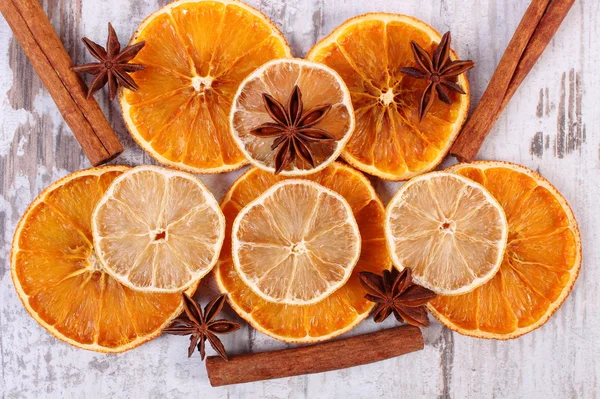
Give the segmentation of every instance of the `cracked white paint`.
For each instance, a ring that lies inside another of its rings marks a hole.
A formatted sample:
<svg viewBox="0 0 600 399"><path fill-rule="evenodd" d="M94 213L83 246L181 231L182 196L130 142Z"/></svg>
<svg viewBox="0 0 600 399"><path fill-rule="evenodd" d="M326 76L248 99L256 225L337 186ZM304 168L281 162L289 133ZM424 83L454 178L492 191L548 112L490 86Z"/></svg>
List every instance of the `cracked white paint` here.
<svg viewBox="0 0 600 399"><path fill-rule="evenodd" d="M584 244L584 263L573 293L553 318L542 328L517 340L506 342L479 340L456 335L434 322L425 332L426 347L423 351L371 365L327 373L220 388L210 388L200 356L186 357L187 340L175 336L162 337L122 355L106 355L78 350L53 338L26 313L13 289L8 262L11 239L19 218L33 198L51 182L88 164L46 91L19 55L7 24L0 19L0 398L138 397L175 398L415 398L428 397L585 398L600 397L598 377L600 373L600 309L596 306L599 283L600 212L596 211L600 190L600 136L595 132L600 124L597 94L600 89L600 51L596 42L600 5L595 0L579 0L542 58L517 93L485 143L479 158L513 161L540 171L566 196L578 218ZM469 73L473 98L478 100L530 0L250 0L250 4L267 14L282 29L296 56L301 56L318 40L348 18L370 11L405 13L420 18L441 31L452 30L453 46L462 57L475 60L478 67ZM124 42L146 16L169 0L42 0L71 55L78 63L90 60L78 38L84 35L103 44L109 20ZM105 92L95 95L126 148L117 162L133 165L154 162L127 135L117 103L109 103ZM288 347L245 326L238 332L223 339L231 354ZM552 146L561 125L568 131L571 125L577 133L588 127L587 136L560 157ZM219 199L241 171L201 178ZM374 180L375 187L386 202L400 185ZM392 326L391 319L379 326L368 320L349 335ZM211 281L201 283L200 298L205 301L215 291ZM569 98L578 99L581 91L581 103L569 104ZM20 105L27 91L30 104Z"/></svg>
<svg viewBox="0 0 600 399"><path fill-rule="evenodd" d="M13 75L12 71L8 67L9 45L12 36L6 28L5 22L3 28L0 34L0 56L3 60L2 64L3 68L0 74L0 156L6 156L10 152L10 148L13 141L16 130L19 126L27 122L29 112L22 109L15 110L8 101L8 93L12 85Z"/></svg>

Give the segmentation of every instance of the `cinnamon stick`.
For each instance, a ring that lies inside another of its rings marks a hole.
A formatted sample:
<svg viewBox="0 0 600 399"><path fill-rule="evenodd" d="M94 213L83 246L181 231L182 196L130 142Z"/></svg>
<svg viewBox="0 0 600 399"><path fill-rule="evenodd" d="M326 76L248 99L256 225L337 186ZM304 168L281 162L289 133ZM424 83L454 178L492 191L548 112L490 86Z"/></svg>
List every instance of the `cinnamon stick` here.
<svg viewBox="0 0 600 399"><path fill-rule="evenodd" d="M217 356L207 357L206 364L209 380L212 386L219 386L330 371L345 368L376 362L423 349L424 345L423 337L419 328L413 326L406 325L344 339L326 342L308 346L277 351L231 356L228 362Z"/></svg>
<svg viewBox="0 0 600 399"><path fill-rule="evenodd" d="M63 117L82 147L91 164L95 166L107 162L120 154L123 149L116 135L94 99L87 99L85 89L76 74L70 70L72 63L69 56L38 1L39 0L0 0L0 11L10 26L32 65L56 103Z"/></svg>
<svg viewBox="0 0 600 399"><path fill-rule="evenodd" d="M518 88L537 61L562 23L564 19L576 0L553 0L549 5L538 26L531 38L517 67L502 102L498 116L502 113L504 109Z"/></svg>
<svg viewBox="0 0 600 399"><path fill-rule="evenodd" d="M503 111L517 89L547 46L575 0L532 0L505 52L491 80L478 105L450 150L450 154L455 156L460 162L469 162L474 159L484 140Z"/></svg>

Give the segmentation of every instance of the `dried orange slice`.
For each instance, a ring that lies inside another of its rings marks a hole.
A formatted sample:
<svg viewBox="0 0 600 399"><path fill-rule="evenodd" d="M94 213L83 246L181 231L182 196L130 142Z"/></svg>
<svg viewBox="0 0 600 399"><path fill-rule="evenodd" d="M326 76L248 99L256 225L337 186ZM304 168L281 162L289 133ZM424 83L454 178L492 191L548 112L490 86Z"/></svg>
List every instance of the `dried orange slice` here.
<svg viewBox="0 0 600 399"><path fill-rule="evenodd" d="M329 66L340 74L350 90L356 117L356 128L342 155L346 161L362 171L390 180L406 180L416 175L432 170L442 161L465 121L469 110L469 84L464 74L459 76L457 83L466 91L466 95L451 94L452 105L445 104L436 98L432 108L421 123L418 116L419 98L428 82L408 77L400 72L401 67L416 66L410 45L412 39L431 54L432 50L441 40L441 35L427 24L408 16L382 13L370 13L350 19L337 28L308 52L306 58ZM457 59L456 53L451 52L451 59Z"/></svg>
<svg viewBox="0 0 600 399"><path fill-rule="evenodd" d="M187 289L210 271L217 261L224 237L225 220L216 200L199 179L186 173L152 166L140 166L124 173L116 179L98 202L92 216L92 229L97 256L107 272L121 283L133 289L144 292L179 292Z"/></svg>
<svg viewBox="0 0 600 399"><path fill-rule="evenodd" d="M236 169L248 162L232 140L228 120L233 97L241 81L259 66L272 59L292 56L284 38L272 22L260 12L241 2L229 0L182 0L171 3L152 14L139 26L130 43L145 41L145 46L131 62L145 64L147 68L132 75L139 87L136 92L121 90L120 101L125 122L130 132L139 145L158 161L171 167L195 173L219 173Z"/></svg>
<svg viewBox="0 0 600 399"><path fill-rule="evenodd" d="M374 304L364 298L365 292L358 279L358 272L369 271L380 274L391 266L389 255L386 249L383 227L384 207L368 180L359 172L350 167L334 162L322 171L306 177L342 195L350 205L359 228L361 237L361 255L348 281L342 287L320 302L309 305L295 305L279 304L267 301L254 293L243 281L233 265L229 238L227 239L218 264L215 268L215 277L220 290L229 294L229 302L236 312L257 330L277 339L288 342L312 342L326 340L350 330L367 317ZM224 198L221 205L227 221L228 227L232 225L239 212L248 204L285 177L277 176L253 167L236 181ZM229 227L226 234L231 234Z"/></svg>
<svg viewBox="0 0 600 399"><path fill-rule="evenodd" d="M28 208L18 224L12 245L11 258L11 273L15 288L26 309L37 322L54 336L77 347L102 352L124 352L152 339L180 313L183 307L181 294L153 294L134 291L121 284L104 271L94 252L91 229L91 217L94 207L113 180L129 168L122 166L108 166L76 172L54 183L42 192Z"/></svg>
<svg viewBox="0 0 600 399"><path fill-rule="evenodd" d="M443 172L433 172L412 179L403 185L390 202L386 211L385 232L393 263L401 270L407 267L411 269L413 278L417 283L441 295L456 295L469 292L491 279L498 271L506 248L508 229L506 218L501 206L483 186L461 176Z"/></svg>
<svg viewBox="0 0 600 399"><path fill-rule="evenodd" d="M508 244L501 267L493 279L469 294L451 297L438 297L430 303L430 310L441 322L453 330L465 335L483 338L504 339L516 338L543 325L562 304L571 291L581 267L581 240L576 220L564 197L545 179L535 172L524 167L504 162L483 161L453 166L449 171L469 178L485 186L504 208L509 226Z"/></svg>
<svg viewBox="0 0 600 399"><path fill-rule="evenodd" d="M236 218L232 230L233 259L236 270L244 282L255 293L268 301L293 305L306 305L319 302L341 287L349 278L360 255L360 233L350 206L342 196L310 180L288 180L276 184L243 208Z"/></svg>
<svg viewBox="0 0 600 399"><path fill-rule="evenodd" d="M230 118L231 128L236 142L253 165L265 170L288 176L305 175L319 171L338 158L354 130L354 115L350 95L346 86L341 77L332 69L324 65L298 59L280 59L269 62L255 71L242 82L234 99ZM273 111L267 110L267 103L270 99ZM260 126L265 126L260 133L254 133ZM290 154L290 159L286 163L286 154Z"/></svg>

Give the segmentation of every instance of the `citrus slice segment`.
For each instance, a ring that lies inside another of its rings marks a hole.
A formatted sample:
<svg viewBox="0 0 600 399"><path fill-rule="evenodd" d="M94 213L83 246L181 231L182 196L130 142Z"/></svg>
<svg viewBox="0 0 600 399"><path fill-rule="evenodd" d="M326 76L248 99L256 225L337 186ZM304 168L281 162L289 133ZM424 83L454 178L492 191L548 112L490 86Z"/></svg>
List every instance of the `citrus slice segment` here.
<svg viewBox="0 0 600 399"><path fill-rule="evenodd" d="M350 206L342 196L312 181L306 180L288 180L276 184L243 208L234 221L232 233L233 259L236 270L244 282L255 293L268 301L293 305L306 305L319 302L341 287L349 278L360 255L360 233Z"/></svg>
<svg viewBox="0 0 600 399"><path fill-rule="evenodd" d="M101 352L124 352L156 337L183 309L182 296L178 294L145 293L132 290L120 283L104 271L94 252L91 229L92 210L112 181L129 168L123 166L107 166L76 172L54 183L43 191L32 203L23 215L16 229L11 252L11 274L17 293L30 315L43 327L54 336L76 347ZM193 294L195 286L188 293Z"/></svg>
<svg viewBox="0 0 600 399"><path fill-rule="evenodd" d="M342 79L334 70L324 65L298 59L278 59L267 63L255 71L242 82L234 99L230 117L231 128L235 141L253 165L265 170L288 176L305 175L319 171L338 158L350 137L355 125L350 93ZM282 105L282 112L289 114L281 128L269 134L253 134L256 128L267 123L273 125L276 121L266 108L264 95L270 96ZM278 168L277 157L288 144L293 155L293 161ZM279 138L287 135L299 137L288 143ZM297 89L300 103L290 103ZM331 106L324 111L322 106ZM296 112L298 106L300 113Z"/></svg>
<svg viewBox="0 0 600 399"><path fill-rule="evenodd" d="M171 167L194 173L219 173L236 169L248 163L231 138L228 117L233 97L241 81L257 67L272 59L292 56L284 38L272 22L257 10L241 2L229 0L180 0L163 7L148 17L139 27L130 43L145 41L145 46L131 62L144 64L147 68L132 75L139 87L136 92L121 90L120 101L125 122L132 136L144 150L160 162Z"/></svg>
<svg viewBox="0 0 600 399"><path fill-rule="evenodd" d="M401 68L417 66L409 42L414 41L430 53L441 40L441 35L427 24L408 16L382 13L370 13L350 19L337 28L308 52L307 59L325 64L337 71L345 81L351 94L356 117L356 128L342 155L347 162L364 172L390 180L406 180L414 176L434 169L442 160L452 145L468 115L470 91L468 82L464 74L458 77L457 82L467 94L450 93L451 105L445 104L436 98L431 109L423 121L419 122L418 111L420 95L425 89L427 81L412 78L401 73ZM459 58L451 51L451 59Z"/></svg>
<svg viewBox="0 0 600 399"><path fill-rule="evenodd" d="M518 337L543 325L559 308L571 291L581 267L581 240L575 216L563 196L544 178L534 171L518 165L505 162L480 161L469 164L462 164L451 167L448 171L467 177L485 186L504 208L509 226L508 243L500 269L492 280L468 294L450 297L437 297L429 305L432 314L451 329L465 335L493 339L509 339Z"/></svg>
<svg viewBox="0 0 600 399"><path fill-rule="evenodd" d="M386 211L385 232L393 263L401 270L407 267L411 269L413 278L417 283L441 295L456 295L469 292L491 279L499 269L506 246L508 230L505 214L497 200L481 185L464 177L444 172L433 172L414 178L403 185L390 202Z"/></svg>
<svg viewBox="0 0 600 399"><path fill-rule="evenodd" d="M140 166L124 173L116 179L97 204L92 217L92 228L96 252L106 271L123 284L133 289L144 292L179 292L185 290L209 272L217 261L224 237L225 220L217 202L200 180L186 173L150 166Z"/></svg>
<svg viewBox="0 0 600 399"><path fill-rule="evenodd" d="M320 302L308 305L291 305L274 303L266 300L256 294L246 285L233 265L231 249L227 247L232 241L227 238L214 274L220 290L229 294L229 302L236 312L257 330L274 338L288 342L314 342L330 339L351 329L367 317L374 304L364 298L366 291L361 287L358 277L358 272L365 271L381 274L383 270L390 269L391 263L385 244L383 225L384 211L383 205L366 177L349 166L334 162L322 171L306 177L342 195L349 204L357 222L361 237L361 255L348 281L342 287ZM240 177L229 190L221 204L228 226L232 226L236 217L243 208L275 184L286 179L253 167ZM228 227L227 235L232 231Z"/></svg>

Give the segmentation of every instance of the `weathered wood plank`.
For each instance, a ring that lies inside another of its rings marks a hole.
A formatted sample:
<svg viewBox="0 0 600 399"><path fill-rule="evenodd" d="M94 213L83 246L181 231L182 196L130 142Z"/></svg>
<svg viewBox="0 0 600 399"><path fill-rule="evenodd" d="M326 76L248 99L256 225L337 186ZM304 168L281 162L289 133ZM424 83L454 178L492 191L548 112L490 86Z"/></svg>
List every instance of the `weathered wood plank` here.
<svg viewBox="0 0 600 399"><path fill-rule="evenodd" d="M436 323L425 332L426 350L365 367L308 376L211 389L199 357L185 358L186 342L176 337L162 337L134 351L120 355L104 355L78 350L51 337L27 315L14 291L9 272L9 250L16 223L29 202L54 179L89 165L14 39L5 21L0 22L0 257L0 397L177 397L364 398L429 397L518 397L535 398L600 397L598 388L600 340L595 333L600 326L600 310L595 306L600 278L599 232L600 213L595 211L600 191L600 137L592 133L600 123L596 95L600 86L598 42L600 4L593 0L579 0L544 55L520 89L484 145L479 158L514 161L540 171L568 198L578 218L584 242L584 264L573 294L545 327L517 340L502 343L458 336ZM440 31L451 30L458 53L477 62L477 67L470 75L474 103L478 99L529 2L523 0L253 0L248 1L276 21L298 56L302 56L317 41L349 17L371 11L402 12L427 21ZM78 37L85 35L97 41L105 40L107 21L112 21L122 39L128 37L145 16L169 0L44 0L45 8L71 55L79 62L87 57ZM118 162L135 164L154 163L127 135L117 103L110 104L103 92L97 98L127 150ZM224 340L233 353L285 347L248 327ZM238 173L202 178L220 198ZM375 181L378 190L386 202L399 185ZM382 328L369 321L350 334ZM200 289L207 293L215 288L205 281Z"/></svg>

